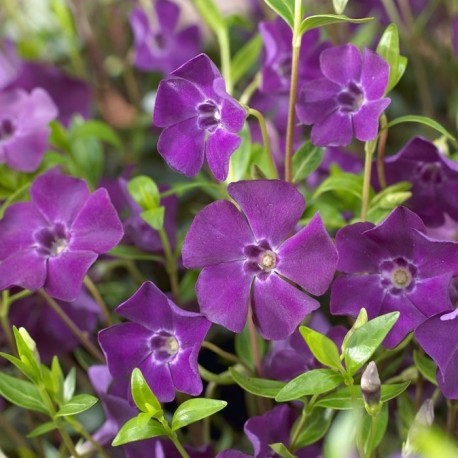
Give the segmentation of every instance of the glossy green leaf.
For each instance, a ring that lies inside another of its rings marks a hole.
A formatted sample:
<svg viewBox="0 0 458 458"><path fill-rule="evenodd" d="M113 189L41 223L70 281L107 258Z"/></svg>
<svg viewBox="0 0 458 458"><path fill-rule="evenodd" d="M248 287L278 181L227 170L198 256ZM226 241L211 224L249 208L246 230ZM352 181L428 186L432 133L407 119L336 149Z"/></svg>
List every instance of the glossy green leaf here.
<svg viewBox="0 0 458 458"><path fill-rule="evenodd" d="M264 0L267 5L281 17L289 24L292 29L294 25L294 0Z"/></svg>
<svg viewBox="0 0 458 458"><path fill-rule="evenodd" d="M128 190L130 194L134 200L143 210L147 210L154 209L158 208L160 203L160 195L159 190L155 182L150 178L146 176L142 175L134 178L129 181L128 186Z"/></svg>
<svg viewBox="0 0 458 458"><path fill-rule="evenodd" d="M122 427L112 442L112 446L118 446L133 442L151 438L161 436L167 436L167 433L163 426L155 419L151 419L148 423L145 424L136 417L134 417L126 422Z"/></svg>
<svg viewBox="0 0 458 458"><path fill-rule="evenodd" d="M72 126L69 133L71 142L78 139L85 139L90 138L99 140L110 144L118 149L122 149L122 143L116 132L108 125L101 121L95 120L91 120L83 123L78 123Z"/></svg>
<svg viewBox="0 0 458 458"><path fill-rule="evenodd" d="M18 358L6 353L2 352L0 352L0 357L1 357L7 360L11 363L22 373L28 377L33 380L33 372L31 372L29 366L27 365Z"/></svg>
<svg viewBox="0 0 458 458"><path fill-rule="evenodd" d="M333 191L339 191L352 194L359 199L363 198L362 197L362 192L363 180L362 176L360 176L344 172L339 171L339 172L326 178L319 186L313 194L312 199L314 200L323 193Z"/></svg>
<svg viewBox="0 0 458 458"><path fill-rule="evenodd" d="M373 17L353 19L343 15L327 14L322 14L318 15L309 16L303 20L300 26L300 33L301 35L310 30L332 24L341 23L364 23L373 20Z"/></svg>
<svg viewBox="0 0 458 458"><path fill-rule="evenodd" d="M263 43L261 36L257 33L253 38L248 41L233 57L231 61L231 78L234 85L243 77L244 77L258 60L260 55Z"/></svg>
<svg viewBox="0 0 458 458"><path fill-rule="evenodd" d="M449 132L438 122L430 118L425 116L415 115L405 115L407 116L402 116L390 121L385 128L390 128L403 123L416 123L420 124L425 125L439 132L443 135L452 140L456 141L456 138Z"/></svg>
<svg viewBox="0 0 458 458"><path fill-rule="evenodd" d="M245 178L248 172L250 164L251 158L251 151L252 147L248 124L246 123L242 130L239 134L241 138L241 142L239 146L235 152L231 155L230 162L230 171L233 181L239 181Z"/></svg>
<svg viewBox="0 0 458 458"><path fill-rule="evenodd" d="M132 373L131 378L131 390L133 399L138 409L144 412L150 413L151 415L162 414L162 408L160 403L150 388L139 368L135 368Z"/></svg>
<svg viewBox="0 0 458 458"><path fill-rule="evenodd" d="M415 365L424 378L433 384L437 386L436 373L437 367L433 361L425 355L420 353L415 349L413 354L414 360Z"/></svg>
<svg viewBox="0 0 458 458"><path fill-rule="evenodd" d="M315 407L320 407L329 408L337 410L346 410L354 408L352 407L363 408L364 406L360 387L356 386L354 387L355 399L355 403L352 398L350 388L346 387L325 395L315 403ZM382 385L381 390L381 398L382 402L386 402L398 396L408 388L410 382L404 382L399 384Z"/></svg>
<svg viewBox="0 0 458 458"><path fill-rule="evenodd" d="M342 375L330 369L317 369L315 370L311 370L298 376L286 384L277 395L274 399L278 402L285 402L299 399L305 396L325 393L334 389L343 382Z"/></svg>
<svg viewBox="0 0 458 458"><path fill-rule="evenodd" d="M216 33L218 33L226 27L225 20L220 11L218 7L213 0L195 0L193 2L197 9L200 15L211 29Z"/></svg>
<svg viewBox="0 0 458 458"><path fill-rule="evenodd" d="M145 212L140 213L140 217L150 226L155 230L159 230L163 228L165 215L165 207L161 206L156 208L144 211Z"/></svg>
<svg viewBox="0 0 458 458"><path fill-rule="evenodd" d="M68 402L73 396L75 391L76 383L76 371L74 367L72 367L66 377L63 384L63 398L65 402Z"/></svg>
<svg viewBox="0 0 458 458"><path fill-rule="evenodd" d="M269 447L278 455L282 458L295 458L295 454L294 456L283 443L272 443L274 444L269 444Z"/></svg>
<svg viewBox="0 0 458 458"><path fill-rule="evenodd" d="M196 398L185 401L180 405L175 412L172 419L171 426L172 430L175 431L190 424L212 415L226 407L228 403L225 401L202 398Z"/></svg>
<svg viewBox="0 0 458 458"><path fill-rule="evenodd" d="M143 251L136 247L127 245L119 245L109 251L109 255L123 259L135 260L158 261L160 262L164 260L159 256L147 253Z"/></svg>
<svg viewBox="0 0 458 458"><path fill-rule="evenodd" d="M324 152L323 148L317 147L310 142L305 142L297 151L293 156L292 162L293 172L293 182L296 183L303 180L316 170L321 163L323 159Z"/></svg>
<svg viewBox="0 0 458 458"><path fill-rule="evenodd" d="M13 332L19 357L22 362L27 369L26 375L33 381L39 381L41 378L41 366L40 359L35 342L28 333L25 328L17 328L13 325Z"/></svg>
<svg viewBox="0 0 458 458"><path fill-rule="evenodd" d="M302 325L299 330L310 350L318 361L324 365L338 371L342 369L342 367L339 352L337 347L333 341L324 335L316 331Z"/></svg>
<svg viewBox="0 0 458 458"><path fill-rule="evenodd" d="M345 9L348 2L348 0L333 0L333 7L337 15L342 15Z"/></svg>
<svg viewBox="0 0 458 458"><path fill-rule="evenodd" d="M385 434L388 423L388 405L385 403L382 407L381 411L376 417L374 426L373 425L373 421L371 416L366 414L363 418L362 429L362 433L361 435L364 441L364 449L366 450L367 456L372 456L374 451L380 444ZM370 431L372 427L376 427L375 428L375 432L372 437ZM372 439L371 443L368 442Z"/></svg>
<svg viewBox="0 0 458 458"><path fill-rule="evenodd" d="M64 378L62 370L57 356L54 356L52 360L50 373L50 377L52 385L52 392L55 393L60 402L64 401L63 396L63 392Z"/></svg>
<svg viewBox="0 0 458 458"><path fill-rule="evenodd" d="M398 319L400 314L397 312L391 312L391 313L380 316L368 322L356 330L348 340L344 354L345 362L347 371L351 376L359 370L371 357L375 351L381 344Z"/></svg>
<svg viewBox="0 0 458 458"><path fill-rule="evenodd" d="M285 385L285 383L280 381L250 377L243 375L232 367L229 370L235 382L246 391L261 397L274 398Z"/></svg>
<svg viewBox="0 0 458 458"><path fill-rule="evenodd" d="M0 373L0 395L12 403L18 406L26 409L48 414L48 410L43 403L37 388L30 382L13 377L1 372Z"/></svg>
<svg viewBox="0 0 458 458"><path fill-rule="evenodd" d="M296 441L295 448L298 449L314 443L321 439L327 433L333 417L333 413L331 409L314 408L309 416L307 417L305 425L299 433Z"/></svg>
<svg viewBox="0 0 458 458"><path fill-rule="evenodd" d="M34 429L28 434L27 433L27 438L33 438L47 433L56 429L57 429L57 425L52 421L50 421L40 425Z"/></svg>
<svg viewBox="0 0 458 458"><path fill-rule="evenodd" d="M75 415L85 411L92 407L92 406L98 402L97 398L91 395L85 394L80 394L73 397L72 399L62 406L56 414L56 417L60 417L64 416Z"/></svg>

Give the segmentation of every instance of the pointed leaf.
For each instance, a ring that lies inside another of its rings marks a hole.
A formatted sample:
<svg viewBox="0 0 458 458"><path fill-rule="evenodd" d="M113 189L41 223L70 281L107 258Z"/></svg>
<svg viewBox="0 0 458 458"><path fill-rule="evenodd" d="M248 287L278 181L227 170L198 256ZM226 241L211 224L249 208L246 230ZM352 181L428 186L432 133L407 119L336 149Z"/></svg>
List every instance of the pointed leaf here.
<svg viewBox="0 0 458 458"><path fill-rule="evenodd" d="M91 395L85 394L81 394L75 396L68 402L61 407L57 413L56 417L75 415L82 412L86 411L96 403L99 402L97 398Z"/></svg>
<svg viewBox="0 0 458 458"><path fill-rule="evenodd" d="M296 183L305 179L319 167L323 159L324 153L324 149L313 145L309 142L305 142L296 152L293 157L293 182Z"/></svg>
<svg viewBox="0 0 458 458"><path fill-rule="evenodd" d="M377 47L377 53L390 65L389 80L385 93L388 93L394 86L394 82L399 80L400 78L398 74L399 68L400 53L399 42L399 35L397 25L392 22L385 30L381 38Z"/></svg>
<svg viewBox="0 0 458 458"><path fill-rule="evenodd" d="M65 402L68 402L73 396L75 391L76 381L76 371L74 367L72 367L64 381L63 390L63 397Z"/></svg>
<svg viewBox="0 0 458 458"><path fill-rule="evenodd" d="M286 384L282 382L275 380L265 379L250 377L243 375L232 367L230 367L229 370L235 382L246 391L261 397L274 398Z"/></svg>
<svg viewBox="0 0 458 458"><path fill-rule="evenodd" d="M253 38L248 41L234 56L231 61L231 73L232 83L235 85L242 77L246 75L251 68L258 60L262 48L263 42L260 35L256 34Z"/></svg>
<svg viewBox="0 0 458 458"><path fill-rule="evenodd" d="M37 427L31 432L27 434L27 438L31 438L39 436L51 431L57 429L57 425L52 421L41 424Z"/></svg>
<svg viewBox="0 0 458 458"><path fill-rule="evenodd" d="M341 15L344 11L348 2L348 0L333 0L333 5L335 12L339 15Z"/></svg>
<svg viewBox="0 0 458 458"><path fill-rule="evenodd" d="M314 408L311 413L307 418L306 424L302 430L300 431L295 444L295 448L298 449L314 443L321 439L327 433L333 417L333 413L331 409Z"/></svg>
<svg viewBox="0 0 458 458"><path fill-rule="evenodd" d="M150 178L146 176L142 175L134 178L129 181L128 186L128 190L130 194L137 204L144 210L156 209L159 205L160 199L160 195L159 190L155 182Z"/></svg>
<svg viewBox="0 0 458 458"><path fill-rule="evenodd" d="M425 125L434 129L444 135L448 138L452 140L456 141L456 138L449 132L438 122L430 118L425 116L415 115L405 115L407 116L402 116L394 119L387 124L386 128L390 128L396 125L404 123L417 123Z"/></svg>
<svg viewBox="0 0 458 458"><path fill-rule="evenodd" d="M273 10L289 24L292 29L294 25L294 0L264 0L267 5Z"/></svg>
<svg viewBox="0 0 458 458"><path fill-rule="evenodd" d="M156 420L152 419L147 423L145 424L136 417L134 417L126 422L122 427L114 439L113 438L112 446L118 446L133 442L151 438L161 436L167 436L167 433L163 426Z"/></svg>
<svg viewBox="0 0 458 458"><path fill-rule="evenodd" d="M437 382L436 375L437 367L431 359L415 350L413 356L415 365L424 378L430 382L437 386Z"/></svg>
<svg viewBox="0 0 458 458"><path fill-rule="evenodd" d="M165 207L161 206L156 208L144 211L145 212L140 213L140 217L151 227L156 230L162 230L164 223L165 211Z"/></svg>
<svg viewBox="0 0 458 458"><path fill-rule="evenodd" d="M194 4L198 11L201 16L210 28L217 34L226 27L224 18L221 13L217 6L213 0L194 0Z"/></svg>
<svg viewBox="0 0 458 458"><path fill-rule="evenodd" d="M108 125L101 121L95 120L91 120L80 124L72 125L70 132L70 138L72 142L78 139L83 139L92 138L103 141L110 144L119 150L122 149L122 143L116 132Z"/></svg>
<svg viewBox="0 0 458 458"><path fill-rule="evenodd" d="M283 443L274 443L269 445L272 450L282 458L295 458L295 454L294 456Z"/></svg>
<svg viewBox="0 0 458 458"><path fill-rule="evenodd" d="M318 15L309 16L303 20L300 26L300 33L301 35L310 30L332 24L345 22L350 23L363 23L368 22L374 19L373 17L353 19L343 15L327 14L322 14Z"/></svg>
<svg viewBox="0 0 458 458"><path fill-rule="evenodd" d="M226 407L227 403L226 401L217 400L202 398L196 398L185 401L178 407L173 416L171 426L172 430L175 431L183 427L207 417L210 416Z"/></svg>
<svg viewBox="0 0 458 458"><path fill-rule="evenodd" d="M162 413L162 408L160 403L150 388L143 375L139 368L135 368L132 373L131 380L131 390L133 399L138 409L149 414L154 415Z"/></svg>

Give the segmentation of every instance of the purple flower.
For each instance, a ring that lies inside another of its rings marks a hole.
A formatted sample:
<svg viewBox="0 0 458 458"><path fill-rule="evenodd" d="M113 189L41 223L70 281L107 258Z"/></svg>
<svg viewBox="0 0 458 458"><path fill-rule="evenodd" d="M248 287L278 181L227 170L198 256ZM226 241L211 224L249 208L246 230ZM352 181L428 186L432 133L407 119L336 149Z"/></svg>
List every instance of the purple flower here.
<svg viewBox="0 0 458 458"><path fill-rule="evenodd" d="M37 178L31 188L31 202L18 203L7 208L4 217L0 222L0 290L16 285L29 290L36 290L42 287L52 296L63 301L74 301L80 293L84 276L100 254L106 252L115 246L123 235L121 223L105 189L99 189L91 194L85 182L51 171Z"/></svg>
<svg viewBox="0 0 458 458"><path fill-rule="evenodd" d="M458 399L458 340L457 336L458 332L458 309L455 309L453 312L441 315L437 315L430 318L418 327L415 332L415 336L418 342L427 354L435 361L438 366L438 372L436 377L440 388L445 397L449 399Z"/></svg>
<svg viewBox="0 0 458 458"><path fill-rule="evenodd" d="M325 49L320 56L320 66L323 77L306 83L303 85L296 108L298 119L306 125L313 125L311 133L311 139L314 144L321 146L345 146L351 143L353 136L362 141L372 140L377 136L379 118L390 102L390 98L383 98L387 86L389 75L389 65L378 55L366 48L362 54L357 47L351 44Z"/></svg>
<svg viewBox="0 0 458 458"><path fill-rule="evenodd" d="M226 93L224 81L215 65L205 54L200 54L173 72L169 78L161 82L158 89L154 112L154 122L156 126L165 128L158 139L158 151L171 168L187 176L194 176L201 169L205 156L211 171L218 180L225 180L228 174L229 158L242 141L237 134L242 128L246 117L246 111L230 96Z"/></svg>
<svg viewBox="0 0 458 458"><path fill-rule="evenodd" d="M202 315L182 310L173 303L151 282L145 282L135 294L116 309L117 313L131 321L102 330L99 334L99 341L106 358L110 372L114 378L129 376L133 369L137 367L141 370L150 387L161 402L169 402L175 398L175 390L196 396L202 392L202 384L197 367L197 357L202 342L211 324Z"/></svg>
<svg viewBox="0 0 458 458"><path fill-rule="evenodd" d="M400 181L412 181L412 197L407 201L407 205L422 218L426 225L436 227L444 223L446 214L450 215L454 220L458 220L458 201L456 197L458 193L458 163L444 156L433 143L420 137L414 137L395 155L385 159L385 172L387 184L391 185Z"/></svg>
<svg viewBox="0 0 458 458"><path fill-rule="evenodd" d="M291 75L292 53L292 32L290 26L282 19L278 17L274 21L264 21L259 24L259 30L264 42L264 46L262 58L262 70L261 91L268 93L289 92ZM319 43L320 34L318 28L305 33L302 37L302 41L299 64L299 81L309 80L321 77L319 63L319 57L321 52L329 46L327 43Z"/></svg>
<svg viewBox="0 0 458 458"><path fill-rule="evenodd" d="M304 210L305 204L302 196L291 184L277 180L259 180L231 183L228 187L229 194L242 211L229 201L217 201L207 206L196 216L185 238L182 254L184 266L188 268L203 268L196 285L196 292L202 313L211 321L221 325L234 332L241 332L246 322L249 304L251 300L255 323L261 335L268 339L282 339L291 334L306 315L319 307L319 303L290 283L295 283L311 294L322 295L331 283L337 261L336 250L318 215L314 216L308 225L289 239Z"/></svg>
<svg viewBox="0 0 458 458"><path fill-rule="evenodd" d="M48 146L48 140L49 132L48 123L57 117L57 109L48 94L43 89L34 89L29 95L23 90L17 90L0 93L0 105L2 109L0 116L0 163L5 163L15 169L26 172L31 172L37 169Z"/></svg>
<svg viewBox="0 0 458 458"><path fill-rule="evenodd" d="M425 227L418 215L403 207L395 209L378 227L368 222L352 224L339 230L336 236L336 243L339 256L338 270L345 273L334 281L331 292L331 313L356 316L362 307L366 308L370 319L389 312L399 311L401 316L383 343L390 349L398 344L414 329L432 315L452 309L449 293L449 287L452 277L458 266L458 243L433 240L423 234Z"/></svg>
<svg viewBox="0 0 458 458"><path fill-rule="evenodd" d="M159 71L168 74L199 53L200 45L200 36L198 26L190 26L180 30L178 26L180 10L176 4L167 0L159 0L150 4L155 11L150 19L146 10L136 7L130 15L130 22L134 35L135 57L135 66L140 69L148 71Z"/></svg>

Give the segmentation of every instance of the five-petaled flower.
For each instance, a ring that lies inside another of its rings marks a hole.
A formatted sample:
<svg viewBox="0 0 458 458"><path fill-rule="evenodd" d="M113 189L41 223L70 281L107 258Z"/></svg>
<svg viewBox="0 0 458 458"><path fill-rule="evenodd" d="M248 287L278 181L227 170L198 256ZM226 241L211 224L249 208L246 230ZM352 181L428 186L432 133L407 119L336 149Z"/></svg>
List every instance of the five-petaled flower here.
<svg viewBox="0 0 458 458"><path fill-rule="evenodd" d="M314 216L308 225L290 238L305 208L304 198L291 184L278 180L258 180L232 183L228 186L229 194L242 211L229 201L217 201L204 208L195 218L186 236L182 253L184 266L188 268L203 268L196 285L196 292L201 311L209 320L235 332L241 332L246 322L250 300L254 321L261 335L268 339L281 339L291 334L306 315L319 307L319 303L295 285L314 295L323 295L332 281L337 262L336 250L318 215Z"/></svg>
<svg viewBox="0 0 458 458"><path fill-rule="evenodd" d="M369 141L374 139L378 132L379 118L390 102L389 98L383 97L388 84L389 72L389 64L375 53L365 48L362 55L357 47L351 44L325 49L320 56L320 66L323 77L306 83L303 85L296 108L297 115L300 121L307 125L313 125L311 133L311 140L315 145L324 146L345 146L351 143L353 136L362 141Z"/></svg>
<svg viewBox="0 0 458 458"><path fill-rule="evenodd" d="M226 92L224 80L213 62L204 54L200 54L173 72L168 79L161 81L157 93L153 119L156 126L164 128L159 138L157 147L159 152L171 168L188 176L195 176L201 168L205 157L214 176L221 181L227 179L230 157L240 144L241 138L237 134L243 127L247 112Z"/></svg>
<svg viewBox="0 0 458 458"><path fill-rule="evenodd" d="M106 357L109 370L114 378L128 377L136 366L141 370L148 384L161 402L171 402L175 397L175 390L192 395L199 395L203 389L197 366L197 359L201 344L210 327L211 323L202 315L182 310L172 302L152 282L145 282L130 299L118 306L116 312L131 322L116 325L103 330L99 334L99 342Z"/></svg>
<svg viewBox="0 0 458 458"><path fill-rule="evenodd" d="M62 175L53 170L38 177L31 187L31 202L18 203L8 207L3 218L0 222L0 290L16 285L30 290L36 290L42 287L53 297L65 301L74 301L80 293L84 277L90 267L96 260L99 254L107 252L119 242L123 234L121 223L105 189L101 188L91 194L86 183L82 180Z"/></svg>
<svg viewBox="0 0 458 458"><path fill-rule="evenodd" d="M366 308L370 319L380 315L394 311L400 311L400 317L384 341L385 346L391 348L397 345L412 331L429 317L435 314L448 311L453 308L449 295L449 288L451 280L458 267L458 244L453 242L437 241L424 235L425 227L421 219L405 207L398 207L378 226L368 222L356 223L340 229L336 236L336 244L339 255L338 270L345 273L334 281L331 291L331 313L340 315L345 314L356 316L362 307Z"/></svg>

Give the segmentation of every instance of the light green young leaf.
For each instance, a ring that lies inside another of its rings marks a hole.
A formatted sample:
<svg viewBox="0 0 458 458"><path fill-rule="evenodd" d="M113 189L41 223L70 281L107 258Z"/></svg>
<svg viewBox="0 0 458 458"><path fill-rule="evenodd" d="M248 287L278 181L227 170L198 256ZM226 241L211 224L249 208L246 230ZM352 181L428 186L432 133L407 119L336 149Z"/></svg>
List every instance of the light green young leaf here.
<svg viewBox="0 0 458 458"><path fill-rule="evenodd" d="M298 376L286 384L277 395L274 399L278 402L285 402L294 400L298 400L304 396L320 394L333 390L343 382L342 375L330 369L315 369L304 373Z"/></svg>
<svg viewBox="0 0 458 458"><path fill-rule="evenodd" d="M425 116L415 115L405 115L407 116L402 116L390 121L385 128L390 128L403 123L417 123L425 125L434 129L453 141L456 141L456 138L449 132L438 122L430 118Z"/></svg>
<svg viewBox="0 0 458 458"><path fill-rule="evenodd" d="M171 426L172 430L175 431L183 427L207 417L210 416L226 407L227 402L218 400L202 398L195 398L186 401L181 404L180 405L175 412L172 419Z"/></svg>
<svg viewBox="0 0 458 458"><path fill-rule="evenodd" d="M281 17L289 24L292 29L294 25L294 0L264 0L267 5Z"/></svg>
<svg viewBox="0 0 458 458"><path fill-rule="evenodd" d="M135 368L132 373L131 380L131 390L133 399L139 410L150 414L153 416L162 415L162 408L160 403L150 388L139 368Z"/></svg>
<svg viewBox="0 0 458 458"><path fill-rule="evenodd" d="M348 2L348 0L333 0L333 6L336 13L336 14L341 15L342 15L345 9Z"/></svg>
<svg viewBox="0 0 458 458"><path fill-rule="evenodd" d="M256 34L253 38L248 41L233 57L231 61L231 78L234 85L243 77L246 75L251 68L258 60L262 48L263 42L260 35Z"/></svg>
<svg viewBox="0 0 458 458"><path fill-rule="evenodd" d="M363 198L362 197L362 192L363 180L362 176L360 176L344 172L338 171L338 173L333 174L324 180L320 185L315 191L312 197L312 201L318 198L317 197L326 192L333 191L339 191L352 194L359 199Z"/></svg>
<svg viewBox="0 0 458 458"><path fill-rule="evenodd" d="M63 388L63 396L64 402L68 402L73 396L75 391L76 383L76 371L74 367L72 367L67 375L67 376L64 381Z"/></svg>
<svg viewBox="0 0 458 458"><path fill-rule="evenodd" d="M146 425L141 419L140 422L136 416L126 422L122 427L112 442L112 446L118 446L133 442L151 438L161 436L167 436L167 432L161 424L157 420L151 419Z"/></svg>
<svg viewBox="0 0 458 458"><path fill-rule="evenodd" d="M47 433L56 429L57 429L57 425L52 421L50 421L40 425L31 431L26 437L29 438L33 438Z"/></svg>
<svg viewBox="0 0 458 458"><path fill-rule="evenodd" d="M159 230L163 228L165 215L165 207L161 206L156 208L147 210L140 213L140 217L150 226L155 230Z"/></svg>
<svg viewBox="0 0 458 458"><path fill-rule="evenodd" d="M324 152L323 148L317 147L310 142L305 142L297 151L293 156L293 182L297 183L305 179L319 167L323 159Z"/></svg>
<svg viewBox="0 0 458 458"><path fill-rule="evenodd" d="M272 443L274 444L269 444L270 448L277 454L282 458L295 458L295 454L294 456L283 443Z"/></svg>
<svg viewBox="0 0 458 458"><path fill-rule="evenodd" d="M392 312L372 319L356 330L348 340L344 355L347 372L351 375L355 374L371 357L375 351L381 344L398 319L400 314L397 312Z"/></svg>
<svg viewBox="0 0 458 458"><path fill-rule="evenodd" d="M160 195L159 190L155 182L149 177L142 175L134 178L129 181L128 186L128 190L130 194L137 204L144 210L148 210L155 209L159 207L160 199Z"/></svg>
<svg viewBox="0 0 458 458"><path fill-rule="evenodd" d="M264 379L257 378L244 376L234 368L230 367L229 370L235 382L246 391L261 397L274 398L279 392L286 384L282 382L276 380Z"/></svg>
<svg viewBox="0 0 458 458"><path fill-rule="evenodd" d="M72 399L62 406L56 414L56 417L60 417L64 416L75 415L85 411L92 407L92 406L98 402L97 398L91 395L85 394L80 394L73 397Z"/></svg>
<svg viewBox="0 0 458 458"><path fill-rule="evenodd" d="M33 381L37 381L41 379L41 364L35 341L30 337L25 328L17 328L13 325L13 332L19 357L24 365L27 369L26 375Z"/></svg>
<svg viewBox="0 0 458 458"><path fill-rule="evenodd" d="M340 372L343 368L340 359L338 348L332 340L320 333L304 326L300 326L299 330L310 350L318 361L324 365Z"/></svg>
<svg viewBox="0 0 458 458"><path fill-rule="evenodd" d="M373 20L373 17L353 19L343 15L326 14L322 14L318 15L309 16L303 20L300 26L300 33L301 35L312 29L321 27L332 24L345 22L350 23L364 23Z"/></svg>

